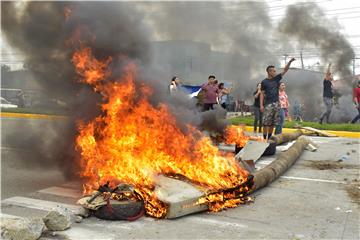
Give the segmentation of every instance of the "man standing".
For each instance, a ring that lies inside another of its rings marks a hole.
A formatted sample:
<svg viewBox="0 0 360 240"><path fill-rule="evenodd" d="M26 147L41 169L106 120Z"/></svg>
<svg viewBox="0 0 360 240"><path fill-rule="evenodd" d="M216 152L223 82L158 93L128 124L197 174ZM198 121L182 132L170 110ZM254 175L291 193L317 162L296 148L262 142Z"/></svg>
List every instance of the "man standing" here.
<svg viewBox="0 0 360 240"><path fill-rule="evenodd" d="M202 85L202 89L204 92L204 101L203 99L204 107L204 111L207 111L211 109L214 109L214 104L217 104L217 99L218 93L219 91L218 86L215 81L215 77L214 75L210 75L208 78L208 83L204 83L206 84Z"/></svg>
<svg viewBox="0 0 360 240"><path fill-rule="evenodd" d="M279 95L279 83L282 78L288 70L291 64L296 58L292 58L286 65L282 72L280 74L276 74L275 66L268 66L266 69L268 75L266 79L261 82L260 107L260 111L264 113L263 116L263 133L264 139L269 139L271 136L273 131L274 125L278 125L280 123L279 110L280 112Z"/></svg>
<svg viewBox="0 0 360 240"><path fill-rule="evenodd" d="M351 121L351 123L355 123L356 122L360 119L360 79L357 83L357 87L355 89L354 87L353 96L353 100L358 111L358 115Z"/></svg>
<svg viewBox="0 0 360 240"><path fill-rule="evenodd" d="M333 100L332 83L333 78L331 73L330 72L331 62L328 66L328 68L325 77L323 81L323 100L326 107L326 108L325 112L321 115L319 123L322 124L325 117L328 124L329 122L330 124L329 119L333 104Z"/></svg>

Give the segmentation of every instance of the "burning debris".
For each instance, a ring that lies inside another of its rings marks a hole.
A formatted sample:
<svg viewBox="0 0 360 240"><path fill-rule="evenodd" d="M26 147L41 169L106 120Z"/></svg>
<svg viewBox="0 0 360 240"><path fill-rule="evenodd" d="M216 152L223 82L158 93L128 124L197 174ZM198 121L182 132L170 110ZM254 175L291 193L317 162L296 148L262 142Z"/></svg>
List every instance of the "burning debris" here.
<svg viewBox="0 0 360 240"><path fill-rule="evenodd" d="M218 211L224 208L233 207L251 200L246 196L252 187L252 176L245 170L241 168L232 156L221 155L210 139L189 125L186 132L181 131L177 126L174 118L168 111L165 105L161 105L156 109L146 100L151 93L151 89L143 85L138 89L134 82L136 75L136 65L129 64L123 77L115 82L103 81L112 75L107 66L112 59L98 60L92 56L90 48L82 48L73 55L73 62L82 81L91 85L104 96L105 102L102 106L103 114L90 123L79 125L79 135L77 139L77 148L80 152L83 169L82 175L87 181L84 186L87 193L96 188L97 185L107 181L112 183L125 182L134 186L133 200L143 202L146 214L158 218L181 216L185 211L171 215L174 204L166 197L160 196L156 179L160 174L188 182L204 194L189 199L192 211L198 211L205 207L212 211ZM108 183L98 188L100 193L87 200L88 204L100 195L103 197L103 207L96 210L105 214L110 206L117 205L113 200L122 200L121 195L114 194L118 187L111 189ZM226 131L225 138L228 143L235 143L243 147L249 139L262 140L258 138L245 136L242 127L231 127Z"/></svg>
<svg viewBox="0 0 360 240"><path fill-rule="evenodd" d="M243 147L244 147L249 140L262 141L264 142L265 140L261 137L253 136L249 136L245 135L244 127L242 126L228 126L225 131L224 140L226 144L237 144L235 145L242 148Z"/></svg>
<svg viewBox="0 0 360 240"><path fill-rule="evenodd" d="M175 119L164 104L154 107L149 103L148 98L152 93L152 89L146 85L136 86L136 66L130 62L125 68L123 76L115 81L104 81L112 77L109 65L113 59L109 58L102 60L95 59L89 48L82 48L74 53L72 60L77 72L81 78L80 81L89 84L103 96L102 115L87 123L79 123L79 135L76 140L77 148L81 155L81 175L86 181L84 185L85 194L108 182L115 185L123 182L134 186L134 190L144 203L146 214L154 217L161 218L166 216L166 206L157 197L155 193L155 176L162 174L167 176L180 177L203 189L208 194L202 203L209 204L210 209L215 211L244 202L239 200L251 185L248 178L249 173L240 167L232 156L223 156L210 140L192 126L188 126L185 131L180 131ZM223 192L229 189L233 189L232 193Z"/></svg>
<svg viewBox="0 0 360 240"><path fill-rule="evenodd" d="M105 184L100 186L99 188L93 195L85 197L79 200L78 203L87 209L90 209L95 216L102 219L109 220L127 220L132 221L137 219L144 215L144 206L142 200L140 196L130 185L124 184L120 184L111 189L109 181Z"/></svg>

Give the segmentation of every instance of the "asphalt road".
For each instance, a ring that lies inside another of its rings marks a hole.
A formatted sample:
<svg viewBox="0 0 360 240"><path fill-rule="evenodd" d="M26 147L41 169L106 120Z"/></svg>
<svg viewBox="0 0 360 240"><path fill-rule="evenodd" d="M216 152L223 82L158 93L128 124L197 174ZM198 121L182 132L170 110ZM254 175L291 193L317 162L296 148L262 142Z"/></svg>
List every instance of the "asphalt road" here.
<svg viewBox="0 0 360 240"><path fill-rule="evenodd" d="M330 138L310 137L320 147L316 152L304 151L297 161L284 175L268 186L254 193L255 202L216 213L205 212L170 220L165 219L161 220L145 217L133 222L121 221L104 221L91 217L78 224L74 223L70 229L41 239L97 239L232 239L359 239L360 202L360 178L359 174L360 166L359 154L360 150L360 144L359 139L342 138ZM15 139L34 139L29 137L46 134L51 130L53 120L25 119L2 119L2 173L1 180L3 199L13 196L26 196L26 198L11 198L7 200L7 206L2 208L3 214L25 217L32 216L44 216L46 209L59 202L74 204L78 198L76 194L80 187L66 181L58 170L42 167L39 161L28 161L30 152L35 148ZM269 157L261 158L256 164L257 168L263 167L275 159L277 155ZM33 144L38 144L33 140Z"/></svg>
<svg viewBox="0 0 360 240"><path fill-rule="evenodd" d="M43 188L49 186L59 184L65 181L61 173L52 162L44 162L51 157L51 152L40 152L36 151L40 149L46 150L46 146L43 141L53 132L54 120L57 127L62 124L60 120L46 119L12 118L5 117L1 119L1 199L7 198L13 196L23 196L29 193ZM45 159L44 154L48 154Z"/></svg>

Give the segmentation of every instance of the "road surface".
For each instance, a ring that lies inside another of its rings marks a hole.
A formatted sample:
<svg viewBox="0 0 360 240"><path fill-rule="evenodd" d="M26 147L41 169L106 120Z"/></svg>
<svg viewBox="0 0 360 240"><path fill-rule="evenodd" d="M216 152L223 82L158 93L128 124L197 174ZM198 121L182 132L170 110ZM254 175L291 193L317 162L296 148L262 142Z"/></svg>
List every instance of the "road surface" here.
<svg viewBox="0 0 360 240"><path fill-rule="evenodd" d="M119 221L105 221L92 217L86 219L81 223L74 223L70 229L47 236L42 239L136 239L313 239L359 239L359 221L360 217L359 206L360 181L359 174L359 139L310 137L321 147L315 152L305 151L292 168L277 180L268 186L254 193L255 202L216 213L205 212L171 220L161 220L145 217L133 222ZM44 216L48 210L59 204L76 208L75 202L81 195L81 186L75 182L67 182L57 169L43 169L38 166L32 166L26 165L26 146L15 142L7 141L10 137L9 132L13 131L17 134L28 134L28 126L32 126L32 131L43 125L35 120L2 119L2 131L7 133L2 140L2 217L17 216L23 217L34 216ZM276 156L261 158L257 163L257 168L263 167L274 160Z"/></svg>

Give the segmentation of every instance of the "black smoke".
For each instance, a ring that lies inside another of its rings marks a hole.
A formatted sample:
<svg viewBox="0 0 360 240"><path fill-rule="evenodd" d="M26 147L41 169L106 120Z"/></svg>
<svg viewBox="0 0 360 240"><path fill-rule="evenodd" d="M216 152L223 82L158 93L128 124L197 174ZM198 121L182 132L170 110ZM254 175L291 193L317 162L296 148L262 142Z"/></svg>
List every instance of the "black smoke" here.
<svg viewBox="0 0 360 240"><path fill-rule="evenodd" d="M65 102L70 118L64 123L60 124L56 121L49 123L40 132L36 129L27 131L31 135L9 135L3 136L9 144L14 143L26 149L30 149L34 153L29 155L29 162L43 166L60 166L66 175L72 176L77 170L76 152L74 150L74 141L76 133L76 119L82 119L86 121L100 114L100 107L101 96L93 91L90 87L79 83L71 61L71 57L76 47L83 45L91 47L96 57L101 58L112 55L116 60L120 56L125 56L142 64L146 64L150 60L148 35L147 30L141 22L141 17L132 6L126 3L91 2L2 2L1 14L2 30L8 43L26 57L25 64L30 72L42 88L42 92L50 98L54 98ZM121 62L114 62L114 67L121 66Z"/></svg>
<svg viewBox="0 0 360 240"><path fill-rule="evenodd" d="M351 102L351 90L353 83L351 76L350 66L355 55L352 46L342 33L336 28L339 24L334 20L328 19L325 15L323 10L316 3L309 3L302 5L291 5L287 7L285 16L279 24L279 31L283 33L286 38L294 38L299 41L301 45L311 45L320 48L320 56L325 66L332 62L331 72L339 76L340 83L333 84L336 94L339 98L336 103L333 113L331 115L332 121L342 122L349 121L351 115L354 111ZM310 110L310 106L308 106L309 116L312 120L318 118L322 109L319 105L319 100L322 96L322 86L317 86L318 94L309 94L309 86L314 86L319 85L318 80L313 84L310 79L299 76L298 81L305 83L297 88L297 90L304 93L300 101L307 101L311 98L311 102L316 103L313 108L317 109L319 113L315 115L314 110ZM326 71L326 66L322 71Z"/></svg>
<svg viewBox="0 0 360 240"><path fill-rule="evenodd" d="M25 56L25 65L41 87L44 94L65 103L69 117L62 123L55 121L46 122L46 126L39 131L38 126L29 126L30 130L25 132L22 136L5 133L4 138L10 144L14 143L22 148L30 150L29 160L32 164L47 167L59 166L68 177L77 173L77 154L74 150L74 141L76 136L77 120L88 121L101 114L100 107L102 97L99 93L95 93L90 86L79 83L72 64L71 59L74 50L82 46L90 47L95 57L100 59L110 56L114 59L111 65L114 77L108 81L114 80L123 73L122 67L126 61L131 60L136 62L139 67L137 85L144 82L154 88L154 93L150 100L154 106L166 102L182 128L188 123L203 129L222 132L227 122L218 121L216 117L224 113L221 109L210 113L200 113L196 106L196 102L189 100L185 94L179 93L175 96L170 97L167 88L172 73L158 70L148 66L151 61L151 51L150 38L153 34L144 22L144 14L137 9L133 3L119 2L2 2L2 29L7 42Z"/></svg>
<svg viewBox="0 0 360 240"><path fill-rule="evenodd" d="M288 35L296 38L304 44L309 43L319 47L322 60L326 63L332 62L335 71L339 73L343 77L351 76L351 72L349 66L355 55L350 43L340 31L336 29L336 23L326 18L322 9L317 5L313 3L310 3L305 5L292 5L287 8L285 18L279 23L280 31Z"/></svg>

